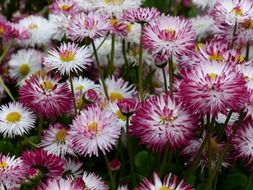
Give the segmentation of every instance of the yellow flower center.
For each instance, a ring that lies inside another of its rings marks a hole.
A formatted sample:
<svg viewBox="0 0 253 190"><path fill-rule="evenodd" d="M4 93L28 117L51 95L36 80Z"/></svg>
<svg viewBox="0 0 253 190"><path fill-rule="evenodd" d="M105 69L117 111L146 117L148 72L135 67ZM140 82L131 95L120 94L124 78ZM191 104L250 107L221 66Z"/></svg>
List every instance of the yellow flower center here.
<svg viewBox="0 0 253 190"><path fill-rule="evenodd" d="M104 0L105 3L109 5L119 5L123 4L124 0Z"/></svg>
<svg viewBox="0 0 253 190"><path fill-rule="evenodd" d="M213 55L209 55L209 60L212 61L222 61L223 59L223 58L218 52L214 52L214 54Z"/></svg>
<svg viewBox="0 0 253 190"><path fill-rule="evenodd" d="M119 22L118 19L114 18L112 18L111 17L110 22L112 26L116 26Z"/></svg>
<svg viewBox="0 0 253 190"><path fill-rule="evenodd" d="M0 162L0 169L6 169L8 167L8 163L4 162Z"/></svg>
<svg viewBox="0 0 253 190"><path fill-rule="evenodd" d="M132 31L132 24L131 23L127 23L126 26L127 31L130 32Z"/></svg>
<svg viewBox="0 0 253 190"><path fill-rule="evenodd" d="M0 36L4 34L5 31L3 27L0 27Z"/></svg>
<svg viewBox="0 0 253 190"><path fill-rule="evenodd" d="M42 84L41 84L44 90L50 91L51 90L54 88L54 84L50 81L48 80L44 80Z"/></svg>
<svg viewBox="0 0 253 190"><path fill-rule="evenodd" d="M164 124L168 122L170 122L170 123L174 121L176 118L177 117L171 116L169 117L165 116L161 116L160 119L160 123Z"/></svg>
<svg viewBox="0 0 253 190"><path fill-rule="evenodd" d="M244 62L244 56L242 55L238 55L236 56L236 60L237 60L239 64L243 64Z"/></svg>
<svg viewBox="0 0 253 190"><path fill-rule="evenodd" d="M115 92L111 92L109 96L109 98L111 101L115 101L123 99L124 97L121 93Z"/></svg>
<svg viewBox="0 0 253 190"><path fill-rule="evenodd" d="M98 132L98 127L96 122L93 122L88 125L88 130L90 133L97 134Z"/></svg>
<svg viewBox="0 0 253 190"><path fill-rule="evenodd" d="M77 99L76 102L76 107L80 110L84 104L83 98L81 97Z"/></svg>
<svg viewBox="0 0 253 190"><path fill-rule="evenodd" d="M241 25L247 29L253 29L253 20L251 19L249 20L248 20ZM0 33L1 35L1 31Z"/></svg>
<svg viewBox="0 0 253 190"><path fill-rule="evenodd" d="M60 55L60 59L64 62L70 62L74 60L75 59L75 55L73 51L67 50L63 51Z"/></svg>
<svg viewBox="0 0 253 190"><path fill-rule="evenodd" d="M30 69L29 65L27 64L21 64L19 68L19 71L21 75L25 76L29 73Z"/></svg>
<svg viewBox="0 0 253 190"><path fill-rule="evenodd" d="M10 123L15 123L19 122L21 118L21 114L17 112L11 112L6 116L6 120Z"/></svg>
<svg viewBox="0 0 253 190"><path fill-rule="evenodd" d="M38 29L38 25L34 23L33 23L29 25L29 29L34 30Z"/></svg>
<svg viewBox="0 0 253 190"><path fill-rule="evenodd" d="M64 141L67 135L67 133L66 129L62 129L58 131L55 136L55 140L56 142L60 142Z"/></svg>
<svg viewBox="0 0 253 190"><path fill-rule="evenodd" d="M170 40L174 39L176 35L176 30L172 28L168 28L164 30L166 34L167 39Z"/></svg>
<svg viewBox="0 0 253 190"><path fill-rule="evenodd" d="M162 187L158 189L160 190L171 190L171 188L170 187L162 186Z"/></svg>
<svg viewBox="0 0 253 190"><path fill-rule="evenodd" d="M208 76L209 76L211 80L215 80L217 76L217 74L215 73L209 73Z"/></svg>
<svg viewBox="0 0 253 190"><path fill-rule="evenodd" d="M64 5L60 5L59 8L64 11L66 11L70 10L71 6L70 6L66 4L62 4Z"/></svg>
<svg viewBox="0 0 253 190"><path fill-rule="evenodd" d="M235 7L232 11L232 14L233 12L236 16L240 16L244 14L243 10L239 7Z"/></svg>
<svg viewBox="0 0 253 190"><path fill-rule="evenodd" d="M116 114L117 118L121 120L126 121L126 116L123 115L119 109L115 114Z"/></svg>
<svg viewBox="0 0 253 190"><path fill-rule="evenodd" d="M81 91L85 88L84 87L83 85L78 85L80 86L76 86L75 89L75 90L80 91Z"/></svg>

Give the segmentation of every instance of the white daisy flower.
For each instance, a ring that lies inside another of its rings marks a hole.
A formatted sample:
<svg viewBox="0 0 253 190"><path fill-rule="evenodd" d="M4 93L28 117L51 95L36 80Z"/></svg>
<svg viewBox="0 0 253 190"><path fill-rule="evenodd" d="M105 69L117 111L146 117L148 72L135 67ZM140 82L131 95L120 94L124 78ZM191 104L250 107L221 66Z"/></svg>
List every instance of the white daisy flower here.
<svg viewBox="0 0 253 190"><path fill-rule="evenodd" d="M88 11L87 12L94 9L92 2L92 0L74 0L79 7L84 11Z"/></svg>
<svg viewBox="0 0 253 190"><path fill-rule="evenodd" d="M129 190L127 186L120 186L116 189L119 190Z"/></svg>
<svg viewBox="0 0 253 190"><path fill-rule="evenodd" d="M209 9L213 8L214 5L217 0L193 0L193 3L198 7L202 9L207 9L205 8Z"/></svg>
<svg viewBox="0 0 253 190"><path fill-rule="evenodd" d="M92 173L84 172L82 179L85 185L85 189L100 190L106 190L110 189L108 187L103 181L101 177L96 175L97 174Z"/></svg>
<svg viewBox="0 0 253 190"><path fill-rule="evenodd" d="M57 48L49 51L47 56L44 59L44 65L50 69L53 70L55 69L61 73L62 75L66 74L68 75L72 72L78 73L76 72L81 71L91 64L92 60L91 56L91 52L89 48L84 46L80 47L78 47L78 45L74 43L63 43Z"/></svg>
<svg viewBox="0 0 253 190"><path fill-rule="evenodd" d="M2 133L4 137L8 137L12 138L18 135L21 136L28 133L29 130L35 127L36 117L28 108L24 107L21 103L16 102L14 103L10 103L7 105L2 105L0 108L0 133Z"/></svg>
<svg viewBox="0 0 253 190"><path fill-rule="evenodd" d="M135 87L127 82L128 81L125 81L121 78L116 79L113 75L112 78L107 78L105 81L106 87L107 85L107 90L109 98L112 101L116 101L120 99L127 98L132 98L135 91ZM104 91L102 87L102 85L100 85L100 92L102 97L105 97Z"/></svg>
<svg viewBox="0 0 253 190"><path fill-rule="evenodd" d="M20 20L17 27L21 30L27 31L29 34L29 38L20 40L18 40L18 44L23 46L27 46L44 45L48 44L52 35L52 26L50 22L46 19L40 16L32 16L34 15L21 19L23 20Z"/></svg>
<svg viewBox="0 0 253 190"><path fill-rule="evenodd" d="M102 38L100 38L95 41L96 48L97 46L98 48L100 44L103 43L97 52L98 54L101 65L107 66L108 64L108 59L110 55L111 51L111 46L112 42L111 38L108 38L103 42L104 39ZM122 51L122 45L120 41L119 40L115 40L115 46L114 61L114 65L116 66L120 66L125 63L124 62Z"/></svg>
<svg viewBox="0 0 253 190"><path fill-rule="evenodd" d="M45 183L41 183L37 188L37 190L83 190L83 186L82 184L74 183L76 182L71 180L60 178L61 179L54 178L52 179L47 179L49 180Z"/></svg>
<svg viewBox="0 0 253 190"><path fill-rule="evenodd" d="M204 15L206 16L198 16L194 18L189 19L193 22L192 23L193 27L196 32L197 36L200 38L205 38L208 32L210 32L210 30L211 26L215 23L214 19L210 16L208 15Z"/></svg>
<svg viewBox="0 0 253 190"><path fill-rule="evenodd" d="M139 44L140 43L141 31L141 25L137 23L130 24L129 22L127 29L128 27L128 32L129 32L127 36L125 37L123 38L125 38L127 42Z"/></svg>
<svg viewBox="0 0 253 190"><path fill-rule="evenodd" d="M32 74L35 72L40 71L42 67L43 53L34 49L21 49L16 53L11 56L9 63L9 75L13 78L17 79L18 81L19 82L26 78L31 74Z"/></svg>
<svg viewBox="0 0 253 190"><path fill-rule="evenodd" d="M83 171L84 173L83 168L82 170L83 165L79 160L75 160L68 158L70 159L65 159L64 168L64 176L71 179L75 179L81 177L82 177Z"/></svg>
<svg viewBox="0 0 253 190"><path fill-rule="evenodd" d="M70 144L71 144L68 133L68 129L63 126L62 124L58 123L57 124L51 125L50 125L48 129L44 130L43 135L43 137L40 146L41 147L45 150L52 154L54 154L58 156L64 157L66 154L75 155L75 154L72 149Z"/></svg>
<svg viewBox="0 0 253 190"><path fill-rule="evenodd" d="M49 17L49 21L52 25L52 38L61 41L64 36L65 35L66 35L67 28L69 25L70 21L70 17L68 17L63 14L50 14Z"/></svg>
<svg viewBox="0 0 253 190"><path fill-rule="evenodd" d="M137 8L141 6L143 2L143 0L108 0L93 0L94 9L95 8L99 8L97 9L103 10L111 14L118 15L122 15L123 11L129 9L133 8Z"/></svg>

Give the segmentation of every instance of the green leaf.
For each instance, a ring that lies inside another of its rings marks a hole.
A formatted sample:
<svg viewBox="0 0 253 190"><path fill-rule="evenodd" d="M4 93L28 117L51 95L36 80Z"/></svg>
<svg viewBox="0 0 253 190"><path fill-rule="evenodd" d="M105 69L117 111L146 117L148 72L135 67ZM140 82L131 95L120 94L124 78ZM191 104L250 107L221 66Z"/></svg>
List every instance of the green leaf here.
<svg viewBox="0 0 253 190"><path fill-rule="evenodd" d="M0 142L0 152L4 154L10 154L10 153L14 154L15 152L15 147L14 146L11 142L3 140L1 141Z"/></svg>
<svg viewBox="0 0 253 190"><path fill-rule="evenodd" d="M205 190L205 188L206 184L204 183L202 183L198 185L196 189L197 190Z"/></svg>
<svg viewBox="0 0 253 190"><path fill-rule="evenodd" d="M135 165L138 173L142 174L144 176L148 176L152 171L154 163L154 157L146 151L142 151L138 153L135 157Z"/></svg>
<svg viewBox="0 0 253 190"><path fill-rule="evenodd" d="M225 190L229 190L236 189L243 187L247 184L248 179L247 176L242 173L233 173L235 174L230 174L227 176L226 176L221 185L221 189Z"/></svg>

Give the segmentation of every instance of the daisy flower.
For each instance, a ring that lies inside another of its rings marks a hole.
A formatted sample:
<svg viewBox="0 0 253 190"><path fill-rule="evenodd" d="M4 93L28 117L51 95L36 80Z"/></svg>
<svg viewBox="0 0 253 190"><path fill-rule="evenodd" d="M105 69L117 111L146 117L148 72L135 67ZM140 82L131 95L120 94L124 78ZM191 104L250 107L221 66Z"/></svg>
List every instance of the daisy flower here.
<svg viewBox="0 0 253 190"><path fill-rule="evenodd" d="M131 22L144 23L148 22L156 17L157 17L161 14L160 13L156 8L135 8L133 9L128 9L124 11L123 17L126 21Z"/></svg>
<svg viewBox="0 0 253 190"><path fill-rule="evenodd" d="M72 101L71 92L66 83L59 83L60 79L57 76L53 77L46 75L38 74L40 75L34 75L25 81L25 83L19 90L19 98L22 103L36 112L42 116L49 117L55 117L59 116L64 113L68 113L72 107Z"/></svg>
<svg viewBox="0 0 253 190"><path fill-rule="evenodd" d="M137 23L129 23L127 26L128 33L125 37L124 35L124 38L126 41L127 42L138 44L140 43L141 31L141 25Z"/></svg>
<svg viewBox="0 0 253 190"><path fill-rule="evenodd" d="M173 55L178 55L184 54L190 51L194 48L195 44L195 39L196 35L193 29L191 22L187 20L183 19L179 17L174 17L162 15L162 16L156 18L149 22L144 28L142 38L143 47L149 51L155 58L156 62L163 62L168 60Z"/></svg>
<svg viewBox="0 0 253 190"><path fill-rule="evenodd" d="M82 182L84 185L84 189L99 190L109 190L109 188L102 179L102 178L94 173L89 173L85 171L82 178Z"/></svg>
<svg viewBox="0 0 253 190"><path fill-rule="evenodd" d="M38 149L34 150L28 150L23 152L21 158L25 164L29 167L29 170L35 170L33 169L39 170L43 177L48 178L56 178L62 176L62 175L64 172L64 162L58 157L52 154L50 154L46 151L41 149Z"/></svg>
<svg viewBox="0 0 253 190"><path fill-rule="evenodd" d="M19 158L15 158L15 156L7 156L0 153L0 184L4 186L8 189L19 189L23 180L26 178L27 170L27 168L23 161Z"/></svg>
<svg viewBox="0 0 253 190"><path fill-rule="evenodd" d="M78 8L75 1L73 0L54 0L50 6L49 7L51 12L55 14L59 14L62 13L66 15L71 14L78 12Z"/></svg>
<svg viewBox="0 0 253 190"><path fill-rule="evenodd" d="M127 186L127 185L123 186L118 186L117 190L129 190Z"/></svg>
<svg viewBox="0 0 253 190"><path fill-rule="evenodd" d="M77 14L72 18L72 22L70 23L68 28L67 30L67 34L68 36L71 40L82 41L88 38L93 40L97 38L104 37L105 37L110 30L111 28L109 21L109 16L101 12L94 11L90 11L88 14L82 13Z"/></svg>
<svg viewBox="0 0 253 190"><path fill-rule="evenodd" d="M98 0L93 0L94 9L95 8L96 8L100 10L106 11L108 13L112 15L118 16L122 16L124 10L127 10L133 8L137 8L141 6L143 2L143 0L134 0L136 1L128 0L102 0L104 1Z"/></svg>
<svg viewBox="0 0 253 190"><path fill-rule="evenodd" d="M117 101L124 98L132 98L135 91L135 87L127 82L128 81L125 81L121 78L116 79L113 75L112 78L107 78L105 81L107 88L108 95L110 100L113 101ZM105 97L105 95L101 84L100 93L101 91L101 97Z"/></svg>
<svg viewBox="0 0 253 190"><path fill-rule="evenodd" d="M193 110L198 111L204 114L213 114L217 116L218 112L226 113L226 109L231 109L236 111L241 108L245 99L245 81L241 73L236 72L233 66L224 62L203 62L202 64L198 64L195 68L188 72L181 83L180 88L179 94L183 99L184 102Z"/></svg>
<svg viewBox="0 0 253 190"><path fill-rule="evenodd" d="M187 146L182 150L182 154L188 161L190 163L192 162L199 150L204 140L206 133L204 133L203 137L194 139L189 141ZM222 152L224 148L224 143L217 140L217 137L213 136L212 138L211 136L211 143L212 161L211 165L212 169L214 169L218 160L220 155ZM200 167L202 172L203 172L205 168L208 168L208 145L206 145L203 150L201 154L201 158L198 164L198 167ZM226 168L230 165L231 160L230 153L227 153L221 165Z"/></svg>
<svg viewBox="0 0 253 190"><path fill-rule="evenodd" d="M200 8L203 9L207 9L205 8L209 9L212 9L214 5L217 0L193 0L194 5L195 5Z"/></svg>
<svg viewBox="0 0 253 190"><path fill-rule="evenodd" d="M82 0L74 0L76 4L77 4L79 9L83 10L84 12L88 12L94 10L94 8L92 2L94 0L84 0L86 1Z"/></svg>
<svg viewBox="0 0 253 190"><path fill-rule="evenodd" d="M115 116L112 112L102 108L98 105L93 105L84 110L76 117L71 126L70 131L70 135L73 149L82 155L91 157L92 155L99 156L99 150L104 154L112 149L112 146L114 146L120 136L121 129L117 125L117 121Z"/></svg>
<svg viewBox="0 0 253 190"><path fill-rule="evenodd" d="M212 13L215 19L218 21L224 22L230 25L235 25L235 23L243 23L248 20L251 19L253 12L253 2L250 0L217 0L217 2L216 2L213 10Z"/></svg>
<svg viewBox="0 0 253 190"><path fill-rule="evenodd" d="M16 52L18 53L13 54L10 59L8 65L9 63L9 75L13 78L17 79L19 82L24 79L29 75L41 70L42 67L43 53L34 49L22 49L18 51Z"/></svg>
<svg viewBox="0 0 253 190"><path fill-rule="evenodd" d="M17 40L20 45L25 46L32 46L32 47L36 45L44 45L49 44L52 33L52 26L48 20L40 16L33 16L33 15L24 18L20 20L17 27L21 29L19 30L24 30L28 32L29 36L27 39L19 40Z"/></svg>
<svg viewBox="0 0 253 190"><path fill-rule="evenodd" d="M153 150L161 151L165 146L169 146L174 149L186 144L193 135L193 131L195 130L196 126L196 119L179 103L171 99L169 95L162 95L160 96L156 96L149 98L140 104L137 110L131 120L130 133L134 136L140 139L141 143L145 145Z"/></svg>
<svg viewBox="0 0 253 190"><path fill-rule="evenodd" d="M76 160L68 158L69 159L65 159L64 164L64 175L63 173L64 177L65 177L69 179L73 179L77 178L82 177L83 171L82 167L83 167L82 161L81 163L79 160Z"/></svg>
<svg viewBox="0 0 253 190"><path fill-rule="evenodd" d="M54 155L59 156L64 157L66 154L75 155L70 145L71 145L70 139L69 138L68 129L61 124L59 123L55 123L57 124L51 125L50 124L49 128L44 130L43 133L42 141L41 142L40 147L47 151L51 154L56 154Z"/></svg>
<svg viewBox="0 0 253 190"><path fill-rule="evenodd" d="M183 180L179 182L177 176L170 174L164 177L163 181L160 179L157 173L154 173L153 176L153 181L151 181L146 178L144 178L144 179L140 185L134 190L153 190L157 189L162 190L190 190L194 189L189 185L186 185Z"/></svg>
<svg viewBox="0 0 253 190"><path fill-rule="evenodd" d="M39 190L82 190L84 189L83 185L80 185L71 180L67 179L62 179L62 178L60 179L49 179L46 184L42 184L36 189Z"/></svg>
<svg viewBox="0 0 253 190"><path fill-rule="evenodd" d="M251 172L253 170L252 166L253 160L253 131L252 120L248 120L248 121L244 123L242 127L237 131L236 135L232 138L232 142L233 146L236 151L237 155L236 156L237 158L245 160L250 167Z"/></svg>
<svg viewBox="0 0 253 190"><path fill-rule="evenodd" d="M35 127L36 118L33 112L32 112L22 104L17 102L13 103L9 103L8 105L2 105L0 108L0 132L4 137L8 137L13 138L17 136L21 136L27 134L31 129Z"/></svg>
<svg viewBox="0 0 253 190"><path fill-rule="evenodd" d="M71 18L62 14L50 14L49 17L49 22L51 23L52 27L52 39L61 40L62 40L64 36L65 36L67 32L67 28L69 25Z"/></svg>
<svg viewBox="0 0 253 190"><path fill-rule="evenodd" d="M79 48L77 44L73 43L63 43L57 48L49 51L47 56L44 59L44 65L50 69L50 70L54 70L55 69L63 75L65 74L69 75L72 73L78 73L78 71L81 71L91 64L92 60L91 55L92 57L91 52L88 47L83 46Z"/></svg>
<svg viewBox="0 0 253 190"><path fill-rule="evenodd" d="M122 113L122 114L127 116L131 115L137 110L139 103L136 99L132 98L124 98L126 99L119 100L117 104L119 108Z"/></svg>
<svg viewBox="0 0 253 190"><path fill-rule="evenodd" d="M253 15L252 13L252 17L251 19L244 22L239 29L237 33L237 37L236 35L237 41L239 41L240 43L247 44L247 42L252 42L253 40Z"/></svg>

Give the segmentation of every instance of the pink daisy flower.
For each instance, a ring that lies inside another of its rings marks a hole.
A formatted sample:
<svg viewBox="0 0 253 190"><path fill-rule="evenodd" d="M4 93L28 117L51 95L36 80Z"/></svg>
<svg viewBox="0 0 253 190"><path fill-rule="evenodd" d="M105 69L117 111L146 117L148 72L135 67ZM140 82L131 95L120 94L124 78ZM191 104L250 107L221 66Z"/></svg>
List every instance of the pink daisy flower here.
<svg viewBox="0 0 253 190"><path fill-rule="evenodd" d="M48 67L49 69L53 70L55 69L63 75L65 74L69 75L72 73L78 73L78 71L83 71L81 70L88 68L86 67L92 63L91 52L88 47L83 46L79 48L77 44L73 43L63 43L57 48L49 51L47 56L44 59L44 65Z"/></svg>
<svg viewBox="0 0 253 190"><path fill-rule="evenodd" d="M146 178L144 178L144 179L140 185L134 190L153 190L157 189L162 190L190 190L194 189L189 185L186 185L183 180L179 182L177 176L170 174L164 177L163 181L160 179L157 173L154 173L153 176L153 181L151 181Z"/></svg>
<svg viewBox="0 0 253 190"><path fill-rule="evenodd" d="M156 17L157 17L161 14L160 13L156 8L135 8L133 9L129 9L125 11L124 12L123 17L126 21L131 22L137 22L139 23L148 22Z"/></svg>
<svg viewBox="0 0 253 190"><path fill-rule="evenodd" d="M36 170L38 169L43 176L43 177L50 178L56 178L62 176L62 175L64 171L64 162L58 157L52 154L50 154L46 151L41 149L36 149L38 150L30 150L23 152L21 158L25 164L29 167L29 170Z"/></svg>
<svg viewBox="0 0 253 190"><path fill-rule="evenodd" d="M139 103L137 99L131 98L127 98L119 100L117 104L120 110L123 115L131 115L137 110Z"/></svg>
<svg viewBox="0 0 253 190"><path fill-rule="evenodd" d="M154 150L161 150L165 148L165 146L169 146L174 149L186 144L192 136L196 126L196 121L192 115L188 111L182 107L181 103L177 103L176 101L171 99L169 95L153 96L140 104L139 108L134 115L131 120L130 133L134 136L140 138L141 143Z"/></svg>
<svg viewBox="0 0 253 190"><path fill-rule="evenodd" d="M196 35L193 29L191 22L187 20L177 17L165 16L163 15L151 21L144 27L142 38L143 47L149 51L153 55L157 62L163 62L168 60L173 55L179 55L184 54L190 51L194 48Z"/></svg>
<svg viewBox="0 0 253 190"><path fill-rule="evenodd" d="M232 142L233 146L237 153L237 158L245 160L250 167L251 172L253 169L252 165L253 161L253 131L252 120L247 120L243 125L237 132L235 136L232 138Z"/></svg>
<svg viewBox="0 0 253 190"><path fill-rule="evenodd" d="M252 17L253 11L253 2L250 0L218 0L215 4L212 13L214 17L217 21L224 22L230 25L235 25L235 23L242 23L249 19Z"/></svg>
<svg viewBox="0 0 253 190"><path fill-rule="evenodd" d="M109 16L101 12L97 12L91 11L87 14L83 13L78 14L73 17L72 21L69 25L67 30L67 34L68 36L71 40L82 41L87 38L94 39L106 36L109 31L110 31L111 27L109 21Z"/></svg>
<svg viewBox="0 0 253 190"><path fill-rule="evenodd" d="M73 0L54 0L52 4L49 7L51 12L55 14L59 14L62 13L66 15L76 13L78 11L78 7L75 1Z"/></svg>
<svg viewBox="0 0 253 190"><path fill-rule="evenodd" d="M236 72L234 66L230 65L225 62L203 62L202 64L198 64L195 68L188 72L184 78L180 86L179 96L181 96L186 104L192 109L200 112L204 114L213 114L217 116L218 112L226 113L226 109L231 109L236 111L241 108L245 99L245 81L241 73Z"/></svg>
<svg viewBox="0 0 253 190"><path fill-rule="evenodd" d="M74 183L76 182L68 179L64 179L62 178L60 179L49 179L46 184L42 184L36 189L39 190L82 190L84 189L84 185L76 183Z"/></svg>
<svg viewBox="0 0 253 190"><path fill-rule="evenodd" d="M44 76L40 75L34 75L24 82L26 83L19 89L19 95L20 101L25 105L33 110L42 116L49 117L56 117L62 114L70 111L72 107L72 101L70 89L66 83L59 83L60 78L56 77L51 77L47 75Z"/></svg>
<svg viewBox="0 0 253 190"><path fill-rule="evenodd" d="M6 156L2 154L0 154L0 183L8 189L18 189L20 186L23 180L26 178L27 170L28 169L24 163L20 158L15 158L15 156Z"/></svg>
<svg viewBox="0 0 253 190"><path fill-rule="evenodd" d="M114 114L110 110L102 109L98 104L93 106L89 106L78 115L73 122L70 129L70 136L72 143L73 149L82 155L87 156L87 155L91 157L93 155L99 156L99 151L102 151L103 154L106 154L106 152L111 150L114 145L116 144L117 140L120 136L121 128L119 128L117 124L117 120Z"/></svg>
<svg viewBox="0 0 253 190"><path fill-rule="evenodd" d="M75 155L71 147L71 142L70 142L68 129L61 124L59 123L55 123L57 124L51 125L50 124L49 128L43 131L43 137L40 146L41 147L46 150L48 151L48 153L63 157L67 154L74 155Z"/></svg>
<svg viewBox="0 0 253 190"><path fill-rule="evenodd" d="M67 158L69 159L65 159L64 164L64 177L70 179L75 179L81 177L82 177L83 172L84 172L82 168L83 168L83 165L81 161L73 159Z"/></svg>

